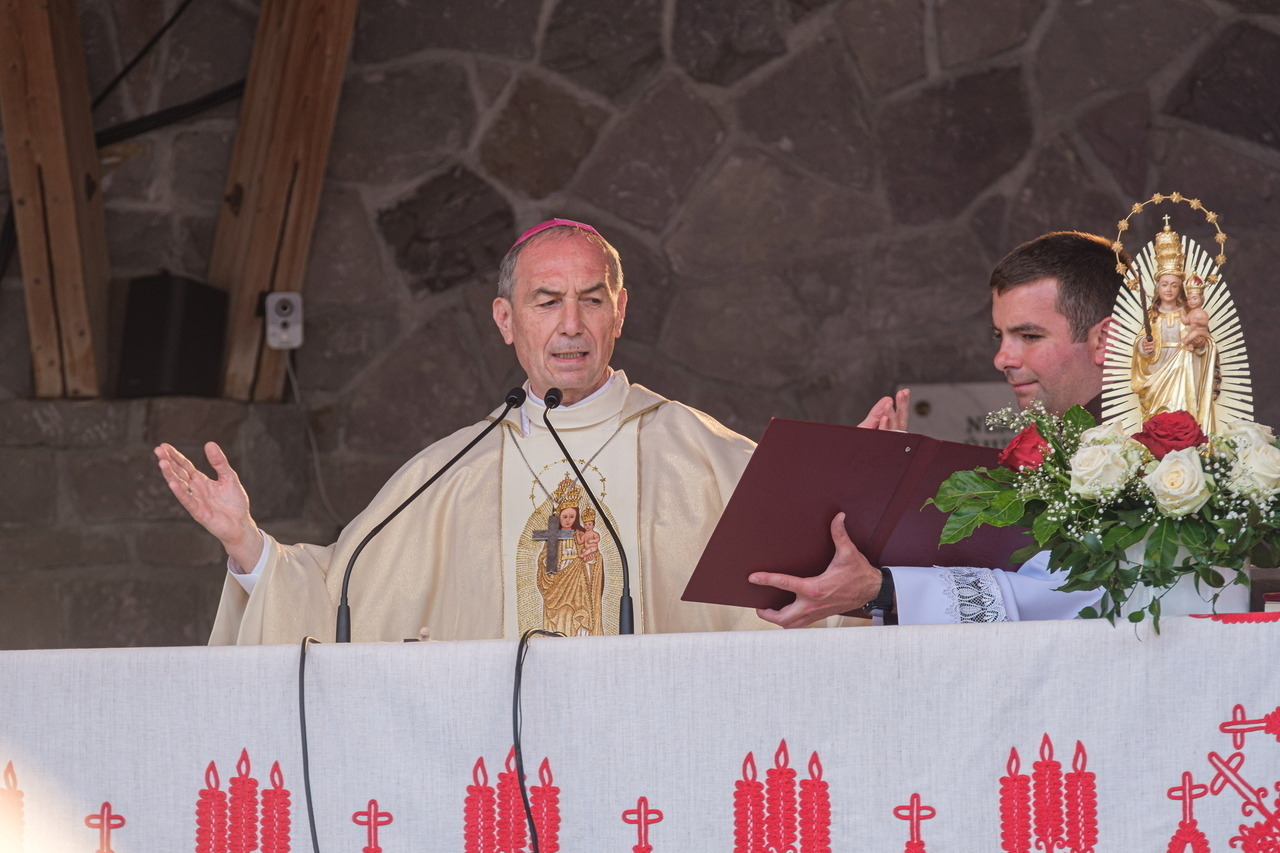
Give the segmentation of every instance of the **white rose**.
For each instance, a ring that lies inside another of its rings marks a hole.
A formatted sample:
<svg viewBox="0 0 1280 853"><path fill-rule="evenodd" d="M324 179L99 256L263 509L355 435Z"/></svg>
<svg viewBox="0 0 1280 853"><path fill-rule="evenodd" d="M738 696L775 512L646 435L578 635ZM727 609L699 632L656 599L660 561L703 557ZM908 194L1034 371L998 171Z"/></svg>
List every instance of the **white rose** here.
<svg viewBox="0 0 1280 853"><path fill-rule="evenodd" d="M1123 445L1111 443L1081 446L1073 456L1070 465L1070 491L1083 497L1095 499L1119 491L1132 473L1134 466L1131 454L1127 454Z"/></svg>
<svg viewBox="0 0 1280 853"><path fill-rule="evenodd" d="M1101 444L1114 444L1126 442L1132 437L1115 421L1087 429L1080 434L1080 445Z"/></svg>
<svg viewBox="0 0 1280 853"><path fill-rule="evenodd" d="M1268 443L1256 443L1242 446L1238 453L1232 472L1232 482L1234 490L1240 493L1255 494L1262 498L1268 498L1280 492L1280 450Z"/></svg>
<svg viewBox="0 0 1280 853"><path fill-rule="evenodd" d="M1169 517L1181 517L1198 511L1208 500L1212 491L1212 481L1204 472L1196 448L1186 448L1169 452L1144 479L1154 496L1158 509Z"/></svg>
<svg viewBox="0 0 1280 853"><path fill-rule="evenodd" d="M1221 436L1235 439L1238 448L1242 449L1249 445L1260 444L1272 445L1274 438L1271 427L1244 420L1234 420L1225 424L1219 432Z"/></svg>

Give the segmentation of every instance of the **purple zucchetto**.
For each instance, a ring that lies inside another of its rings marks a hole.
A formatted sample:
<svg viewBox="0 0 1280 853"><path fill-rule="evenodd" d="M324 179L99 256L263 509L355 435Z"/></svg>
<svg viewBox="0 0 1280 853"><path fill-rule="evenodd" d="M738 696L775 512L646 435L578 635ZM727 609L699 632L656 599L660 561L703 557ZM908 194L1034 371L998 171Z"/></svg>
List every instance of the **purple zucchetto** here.
<svg viewBox="0 0 1280 853"><path fill-rule="evenodd" d="M581 222L559 218L554 218L535 225L524 232L512 245L510 251L542 231L559 226L569 226L578 228L597 236L602 240L604 239L594 227Z"/></svg>

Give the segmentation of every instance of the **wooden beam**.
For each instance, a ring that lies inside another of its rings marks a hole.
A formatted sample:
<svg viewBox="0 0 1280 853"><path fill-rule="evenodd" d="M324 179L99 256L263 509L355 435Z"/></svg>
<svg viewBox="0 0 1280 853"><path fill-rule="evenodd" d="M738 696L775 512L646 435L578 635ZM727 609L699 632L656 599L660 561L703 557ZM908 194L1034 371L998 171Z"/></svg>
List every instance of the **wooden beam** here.
<svg viewBox="0 0 1280 853"><path fill-rule="evenodd" d="M0 0L0 116L6 140L16 229L25 290L35 389L37 397L87 397L99 395L106 358L106 331L109 270L104 213L100 188L100 165L93 137L85 58L74 0Z"/></svg>
<svg viewBox="0 0 1280 853"><path fill-rule="evenodd" d="M263 320L257 314L260 295L271 292L301 292L346 63L354 29L358 0L264 0L211 261L209 281L231 293L223 395L234 399L276 401L282 398L285 372L284 354L264 347Z"/></svg>

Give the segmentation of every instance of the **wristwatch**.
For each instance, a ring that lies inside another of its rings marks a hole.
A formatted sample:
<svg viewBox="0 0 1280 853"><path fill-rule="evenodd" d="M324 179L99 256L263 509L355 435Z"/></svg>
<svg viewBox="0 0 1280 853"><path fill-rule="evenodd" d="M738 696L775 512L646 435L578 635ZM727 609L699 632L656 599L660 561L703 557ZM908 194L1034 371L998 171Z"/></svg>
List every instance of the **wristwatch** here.
<svg viewBox="0 0 1280 853"><path fill-rule="evenodd" d="M879 591L876 596L865 604L863 609L868 612L879 611L883 614L892 614L895 609L895 590L892 572L884 567L880 567L882 582Z"/></svg>

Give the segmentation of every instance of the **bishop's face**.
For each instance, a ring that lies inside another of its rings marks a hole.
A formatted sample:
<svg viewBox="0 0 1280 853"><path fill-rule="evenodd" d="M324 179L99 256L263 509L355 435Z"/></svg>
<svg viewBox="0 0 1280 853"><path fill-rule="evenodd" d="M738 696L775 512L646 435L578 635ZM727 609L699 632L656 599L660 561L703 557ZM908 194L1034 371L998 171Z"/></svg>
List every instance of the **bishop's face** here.
<svg viewBox="0 0 1280 853"><path fill-rule="evenodd" d="M565 405L575 403L601 388L607 379L615 341L621 334L628 294L624 288L611 289L610 272L603 249L579 233L539 238L520 253L514 272L515 286L510 300L500 297L493 302L493 315L506 343L514 345L519 362L528 375L533 392L543 398L550 387L561 388Z"/></svg>

